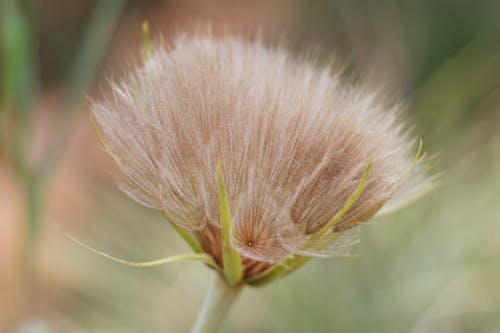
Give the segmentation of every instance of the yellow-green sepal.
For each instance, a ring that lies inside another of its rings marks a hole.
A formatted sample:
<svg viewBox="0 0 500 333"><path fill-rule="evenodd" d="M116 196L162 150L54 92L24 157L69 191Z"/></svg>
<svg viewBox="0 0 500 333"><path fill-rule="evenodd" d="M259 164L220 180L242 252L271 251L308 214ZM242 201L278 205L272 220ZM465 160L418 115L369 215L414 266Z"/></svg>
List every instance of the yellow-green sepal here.
<svg viewBox="0 0 500 333"><path fill-rule="evenodd" d="M321 249L328 245L336 238L342 234L339 232L334 233L328 237L325 237L349 210L357 200L361 194L366 184L372 163L372 157L370 157L359 184L355 190L348 199L342 208L333 216L331 220L310 238L306 243L306 248L314 248ZM255 277L247 280L246 283L253 286L262 286L285 276L301 267L311 259L312 257L300 255L291 255L282 262L272 267L266 271Z"/></svg>
<svg viewBox="0 0 500 333"><path fill-rule="evenodd" d="M372 157L370 156L366 167L364 171L361 179L357 187L348 199L342 208L333 216L331 220L327 223L316 233L310 238L310 242L316 241L320 239L332 229L342 218L349 210L352 206L357 200L361 194L366 184L368 177L368 175L372 165Z"/></svg>
<svg viewBox="0 0 500 333"><path fill-rule="evenodd" d="M113 256L106 253L93 248L81 242L75 238L69 235L66 236L79 245L92 252L111 260L128 266L135 267L153 267L158 266L169 263L181 261L198 261L206 264L216 269L219 269L212 257L207 254L203 253L186 254L176 255L172 256L151 261L141 262L135 262L122 259Z"/></svg>
<svg viewBox="0 0 500 333"><path fill-rule="evenodd" d="M146 57L146 58L150 58L152 54L153 50L152 45L150 34L149 24L146 20L142 25L143 41L143 47Z"/></svg>
<svg viewBox="0 0 500 333"><path fill-rule="evenodd" d="M256 287L264 286L276 280L285 276L301 267L306 263L313 258L309 257L300 255L291 255L282 262L272 267L266 271L256 276L245 281L249 285Z"/></svg>
<svg viewBox="0 0 500 333"><path fill-rule="evenodd" d="M221 230L223 269L224 276L227 282L231 285L235 285L242 281L243 275L242 261L239 253L231 245L231 234L232 219L229 206L224 179L220 163L217 166L217 179L219 194L219 210Z"/></svg>
<svg viewBox="0 0 500 333"><path fill-rule="evenodd" d="M171 224L174 229L183 239L191 248L194 252L198 253L202 253L203 251L200 244L198 240L193 233L179 226L172 222L172 221L163 210L162 212L161 212L164 218Z"/></svg>

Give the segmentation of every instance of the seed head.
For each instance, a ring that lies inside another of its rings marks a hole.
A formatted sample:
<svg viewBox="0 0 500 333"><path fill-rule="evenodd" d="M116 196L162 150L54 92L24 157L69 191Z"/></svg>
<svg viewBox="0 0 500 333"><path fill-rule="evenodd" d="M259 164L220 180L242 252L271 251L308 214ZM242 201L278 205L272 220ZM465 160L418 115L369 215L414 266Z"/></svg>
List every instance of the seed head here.
<svg viewBox="0 0 500 333"><path fill-rule="evenodd" d="M382 102L379 94L363 85L343 81L342 73L316 67L309 62L296 60L281 49L268 49L259 42L251 43L234 38L190 37L177 38L172 47L156 49L144 65L136 67L122 82L112 83L112 97L93 106L93 114L105 145L121 171L121 187L131 198L144 205L161 211L176 226L192 233L204 251L212 256L218 265L222 266L221 227L219 212L219 192L216 172L218 163L223 173L232 219L231 244L242 257L244 278L252 278L290 255L317 256L332 256L357 240L355 228L378 213L393 208L399 201L421 190L429 183L424 174L421 159L414 161L416 141L412 140L402 119L399 107ZM332 225L327 225L358 189L362 190L350 208Z"/></svg>

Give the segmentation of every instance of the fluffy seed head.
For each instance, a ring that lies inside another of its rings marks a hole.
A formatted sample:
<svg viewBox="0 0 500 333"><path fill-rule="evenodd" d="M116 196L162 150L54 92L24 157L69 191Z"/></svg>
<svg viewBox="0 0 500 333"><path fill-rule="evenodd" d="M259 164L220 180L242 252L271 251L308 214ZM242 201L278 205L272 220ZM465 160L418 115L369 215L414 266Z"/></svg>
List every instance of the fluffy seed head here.
<svg viewBox="0 0 500 333"><path fill-rule="evenodd" d="M221 162L232 216L231 243L242 256L245 276L250 278L292 253L310 256L326 256L338 254L340 250L356 241L356 226L425 186L427 182L419 162L408 177L403 177L411 167L416 145L407 133L398 108L381 102L378 94L366 87L343 82L340 73L318 69L308 62L297 61L281 49L268 49L260 43L250 43L234 38L183 37L177 39L171 48L157 49L150 58L119 83L112 83L112 97L93 106L93 114L107 149L121 170L121 187L128 195L143 205L162 211L172 223L193 233L204 250L221 265L221 240L216 165ZM347 212L319 242L314 237L343 206L358 186L371 157L371 168L361 195Z"/></svg>

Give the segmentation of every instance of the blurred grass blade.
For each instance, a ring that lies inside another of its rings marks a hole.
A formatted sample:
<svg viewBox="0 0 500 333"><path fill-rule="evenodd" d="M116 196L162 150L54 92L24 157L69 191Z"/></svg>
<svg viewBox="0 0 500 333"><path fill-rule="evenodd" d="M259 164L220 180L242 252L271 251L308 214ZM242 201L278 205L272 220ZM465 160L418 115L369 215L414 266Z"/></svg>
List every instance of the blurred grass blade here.
<svg viewBox="0 0 500 333"><path fill-rule="evenodd" d="M88 25L81 45L78 50L77 55L66 82L64 102L66 107L71 106L82 96L82 92L89 87L93 80L96 72L102 59L107 45L111 37L125 4L124 0L100 0L97 4ZM71 111L69 110L60 110L63 111Z"/></svg>
<svg viewBox="0 0 500 333"><path fill-rule="evenodd" d="M185 254L172 256L156 260L144 262L135 262L129 261L115 257L86 245L70 235L66 233L66 236L79 245L92 252L111 260L128 266L137 267L153 267L158 266L169 263L181 261L199 261L208 265L218 270L218 267L212 257L207 254L203 253L203 254L198 253L194 254Z"/></svg>
<svg viewBox="0 0 500 333"><path fill-rule="evenodd" d="M67 137L71 131L71 123L78 108L78 103L82 98L84 92L92 83L109 40L123 9L125 4L125 0L101 0L97 3L84 35L82 43L77 53L76 57L66 81L63 99L58 111L56 124L46 153L41 163L41 171L45 174L49 172L57 161L62 152Z"/></svg>
<svg viewBox="0 0 500 333"><path fill-rule="evenodd" d="M463 130L474 117L472 112L482 100L500 85L498 61L499 57L498 46L498 33L492 36L479 34L463 47L459 49L440 66L414 91L412 113L418 114L424 126L433 138L432 142L438 142L442 147L444 144L443 140L447 140L447 144L454 142L457 131Z"/></svg>
<svg viewBox="0 0 500 333"><path fill-rule="evenodd" d="M17 116L24 122L27 121L28 114L32 109L32 104L34 99L36 78L32 56L32 43L33 39L28 21L21 9L18 1L12 0L2 0L0 16L1 47L3 62L2 66L3 80L2 84L3 88L2 97L7 107L20 112Z"/></svg>
<svg viewBox="0 0 500 333"><path fill-rule="evenodd" d="M222 249L224 273L228 283L232 285L236 284L241 281L243 274L241 258L239 254L231 245L230 236L232 220L223 175L220 163L217 164L217 179L219 192L220 221L221 225Z"/></svg>
<svg viewBox="0 0 500 333"><path fill-rule="evenodd" d="M0 109L0 152L5 150L10 155L9 160L12 164L14 171L21 177L25 177L27 172L24 158L25 142L29 142L29 136L31 124L31 117L36 93L37 79L34 57L35 53L32 32L27 18L21 9L17 0L3 0L0 5L0 49L2 62L0 70L2 74L2 87L1 98L4 107Z"/></svg>

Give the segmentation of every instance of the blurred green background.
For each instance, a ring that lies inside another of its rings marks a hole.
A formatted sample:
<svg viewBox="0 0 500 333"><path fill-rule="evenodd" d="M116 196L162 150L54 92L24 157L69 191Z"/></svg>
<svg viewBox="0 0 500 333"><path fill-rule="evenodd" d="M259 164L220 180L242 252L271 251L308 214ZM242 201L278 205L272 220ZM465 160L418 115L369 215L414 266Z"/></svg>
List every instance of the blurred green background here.
<svg viewBox="0 0 500 333"><path fill-rule="evenodd" d="M1 80L0 127L0 332L186 332L194 319L213 272L196 263L182 263L146 269L123 267L86 251L66 238L66 232L97 248L129 260L146 260L184 252L189 250L158 213L142 208L116 190L111 178L115 169L94 138L88 119L89 99L98 98L107 78L121 76L141 51L141 22L149 20L153 36L163 35L167 40L196 20L210 21L215 25L250 31L260 28L270 39L285 33L292 53L313 47L327 59L334 54L347 63L349 71L403 100L428 153L434 157L433 172L442 172L442 184L434 192L403 210L362 227L361 243L352 250L353 256L311 261L307 266L283 280L260 289L247 289L236 303L222 331L228 332L500 332L500 0L412 0L211 1L33 0L26 1L2 0L0 7L0 76Z"/></svg>

